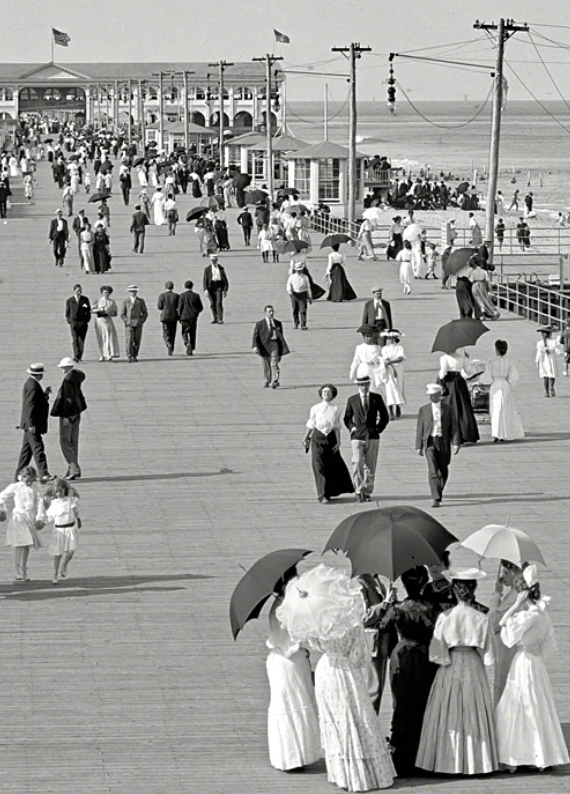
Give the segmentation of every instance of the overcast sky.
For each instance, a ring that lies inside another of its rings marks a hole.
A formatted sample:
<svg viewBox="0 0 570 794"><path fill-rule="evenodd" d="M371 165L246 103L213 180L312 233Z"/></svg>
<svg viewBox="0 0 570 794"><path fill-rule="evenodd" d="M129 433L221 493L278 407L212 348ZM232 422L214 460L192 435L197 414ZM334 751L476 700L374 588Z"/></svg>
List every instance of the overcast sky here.
<svg viewBox="0 0 570 794"><path fill-rule="evenodd" d="M4 61L44 62L50 59L50 31L53 26L72 37L69 48L55 47L56 62L139 61L188 61L247 60L273 50L273 28L291 37L290 45L275 45L275 53L284 57L284 68L342 73L348 69L344 58L331 52L332 46L344 46L353 41L372 48L372 54L363 55L358 67L358 99L386 99L387 53L422 49L478 39L484 40L457 48L434 49L421 53L471 63L475 61L494 63L495 53L482 32L473 29L474 20L498 21L497 13L531 25L533 35L518 34L507 45L507 58L520 79L541 98L560 99L557 88L570 97L570 5L567 0L520 0L501 3L491 0L410 0L398 3L335 0L225 0L95 0L17 0L0 0L3 21L2 56ZM396 77L413 99L484 99L490 84L489 74L396 59ZM349 87L344 79L290 74L287 99L321 100L325 81L333 98L343 100ZM531 98L517 78L507 69L511 99ZM544 36L566 46L567 50L540 37ZM542 65L533 41L546 64Z"/></svg>

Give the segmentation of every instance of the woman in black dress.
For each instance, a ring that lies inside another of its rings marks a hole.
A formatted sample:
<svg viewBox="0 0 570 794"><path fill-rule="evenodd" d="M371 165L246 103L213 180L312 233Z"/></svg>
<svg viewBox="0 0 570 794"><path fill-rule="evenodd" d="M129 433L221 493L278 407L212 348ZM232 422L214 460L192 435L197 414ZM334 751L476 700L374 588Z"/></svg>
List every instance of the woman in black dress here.
<svg viewBox="0 0 570 794"><path fill-rule="evenodd" d="M403 573L401 579L408 596L403 602L390 606L380 625L380 633L396 628L399 640L390 657L390 678L393 702L393 712L390 743L393 748L393 759L398 775L406 777L415 772L415 760L420 740L424 715L431 687L438 668L429 661L429 647L433 634L436 618L436 612L433 606L422 597L422 591L429 579L425 566L418 566Z"/></svg>
<svg viewBox="0 0 570 794"><path fill-rule="evenodd" d="M341 415L340 408L331 404L339 392L333 384L325 384L318 391L322 401L311 408L305 434L302 442L306 452L311 450L312 464L317 493L318 502L328 502L332 497L347 493L354 493L354 488L349 471L340 453Z"/></svg>
<svg viewBox="0 0 570 794"><path fill-rule="evenodd" d="M106 229L101 225L97 225L94 232L93 259L94 257L94 271L97 273L104 273L111 269L110 241Z"/></svg>
<svg viewBox="0 0 570 794"><path fill-rule="evenodd" d="M392 220L393 222L389 230L390 238L387 250L387 260L396 260L398 254L403 248L403 233L404 229L401 224L402 219L401 216L395 216Z"/></svg>
<svg viewBox="0 0 570 794"><path fill-rule="evenodd" d="M439 383L443 386L443 401L450 405L455 415L461 444L477 442L480 438L477 423L473 409L470 395L464 375L469 376L473 369L469 358L464 349L459 349L449 354L445 354L440 357Z"/></svg>
<svg viewBox="0 0 570 794"><path fill-rule="evenodd" d="M339 244L332 246L332 253L329 255L328 264L325 276L329 281L330 285L327 300L334 302L341 302L355 300L357 296L347 278L344 266L346 262L345 256L339 253Z"/></svg>

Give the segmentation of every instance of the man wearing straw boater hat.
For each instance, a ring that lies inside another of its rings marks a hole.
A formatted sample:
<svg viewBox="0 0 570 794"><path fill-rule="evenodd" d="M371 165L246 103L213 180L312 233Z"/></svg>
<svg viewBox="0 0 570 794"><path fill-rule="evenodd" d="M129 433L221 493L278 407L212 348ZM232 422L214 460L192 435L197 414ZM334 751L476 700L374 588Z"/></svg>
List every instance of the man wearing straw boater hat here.
<svg viewBox="0 0 570 794"><path fill-rule="evenodd" d="M130 285L127 289L129 296L123 303L120 316L124 323L126 336L126 353L129 362L138 361L139 350L142 337L143 326L147 319L148 313L145 301L138 297L138 286L134 285Z"/></svg>
<svg viewBox="0 0 570 794"><path fill-rule="evenodd" d="M420 407L418 415L416 437L416 449L419 455L426 457L428 468L428 481L432 497L432 504L433 508L439 508L442 500L444 490L448 477L452 444L454 455L459 452L460 440L457 422L453 411L450 406L442 402L442 387L435 383L429 383L427 387L427 392L430 402Z"/></svg>
<svg viewBox="0 0 570 794"><path fill-rule="evenodd" d="M26 371L29 376L24 385L22 396L22 409L19 427L24 433L19 459L16 470L16 480L20 470L29 464L33 456L41 480L44 483L56 478L49 474L44 444L42 436L47 433L48 425L50 385L44 390L40 384L44 376L44 365L40 363L32 363Z"/></svg>

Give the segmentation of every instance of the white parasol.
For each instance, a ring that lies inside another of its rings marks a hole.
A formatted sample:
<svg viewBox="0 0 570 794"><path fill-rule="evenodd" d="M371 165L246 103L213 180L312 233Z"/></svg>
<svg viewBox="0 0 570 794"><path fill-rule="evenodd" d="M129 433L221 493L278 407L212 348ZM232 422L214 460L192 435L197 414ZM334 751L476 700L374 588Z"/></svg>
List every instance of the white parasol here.
<svg viewBox="0 0 570 794"><path fill-rule="evenodd" d="M546 566L543 556L534 540L523 531L507 525L490 524L473 533L460 544L483 558L506 559L521 568L524 562L538 562Z"/></svg>
<svg viewBox="0 0 570 794"><path fill-rule="evenodd" d="M403 234L403 239L413 243L418 240L420 236L422 231L422 227L416 223L412 223L405 228Z"/></svg>

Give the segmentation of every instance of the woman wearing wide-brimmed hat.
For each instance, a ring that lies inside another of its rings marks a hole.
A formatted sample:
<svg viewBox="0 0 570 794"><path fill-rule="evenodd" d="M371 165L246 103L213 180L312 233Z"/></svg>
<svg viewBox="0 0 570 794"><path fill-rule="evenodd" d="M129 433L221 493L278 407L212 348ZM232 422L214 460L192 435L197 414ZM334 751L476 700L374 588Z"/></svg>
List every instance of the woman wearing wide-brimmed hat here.
<svg viewBox="0 0 570 794"><path fill-rule="evenodd" d="M110 361L115 358L119 358L119 346L117 334L113 319L118 314L116 302L110 298L113 291L111 285L102 285L100 289L101 297L96 301L92 307L92 312L95 317L95 330L101 356L99 361Z"/></svg>
<svg viewBox="0 0 570 794"><path fill-rule="evenodd" d="M536 343L537 350L535 358L535 363L538 369L539 377L543 379L545 391L545 397L555 397L555 392L554 388L555 380L559 375L559 368L558 357L563 353L556 339L551 338L554 330L551 326L547 325L536 330L541 334L542 339Z"/></svg>
<svg viewBox="0 0 570 794"><path fill-rule="evenodd" d="M303 443L307 451L311 450L312 464L317 493L318 502L328 502L332 497L355 492L350 474L340 452L341 432L341 415L340 408L331 404L339 392L333 384L326 384L319 388L318 393L322 401L311 408Z"/></svg>
<svg viewBox="0 0 570 794"><path fill-rule="evenodd" d="M384 345L381 349L385 365L385 392L386 402L392 419L401 417L401 406L406 403L404 391L404 377L403 362L406 358L403 345L399 342L403 334L396 329L381 332L380 336L386 340Z"/></svg>
<svg viewBox="0 0 570 794"><path fill-rule="evenodd" d="M476 568L459 570L451 568L445 574L452 582L458 605L438 617L430 647L430 660L440 666L431 689L424 717L416 764L419 768L440 774L456 774L473 775L490 773L498 770L498 760L492 698L484 666L493 664L492 634L487 616L473 605L478 580L485 578L485 573Z"/></svg>
<svg viewBox="0 0 570 794"><path fill-rule="evenodd" d="M382 352L382 348L379 342L379 332L377 327L373 325L363 324L356 330L363 336L363 342L356 346L354 355L349 374L351 381L355 381L357 375L368 374L372 386L377 392L383 384L385 379L385 366Z"/></svg>

